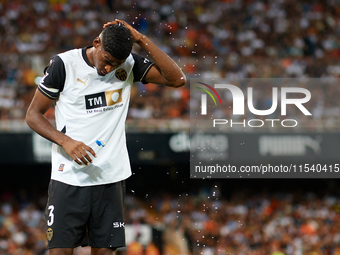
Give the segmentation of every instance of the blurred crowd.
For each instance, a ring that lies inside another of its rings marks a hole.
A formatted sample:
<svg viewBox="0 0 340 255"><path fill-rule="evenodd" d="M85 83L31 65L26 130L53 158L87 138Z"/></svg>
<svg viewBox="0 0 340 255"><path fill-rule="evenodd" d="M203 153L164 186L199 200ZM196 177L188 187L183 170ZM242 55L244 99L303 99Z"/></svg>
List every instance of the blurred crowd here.
<svg viewBox="0 0 340 255"><path fill-rule="evenodd" d="M151 239L146 243L142 244L137 238L128 244L127 248L117 250L119 255L186 255L294 255L340 255L340 197L335 195L304 192L279 192L269 193L262 191L257 192L235 191L229 198L225 198L221 195L219 186L215 185L198 193L171 195L166 193L154 195L146 194L142 197L138 197L130 191L126 199L126 225L134 226L137 231L146 225L153 229ZM0 202L0 255L41 255L46 254L46 230L43 209L46 202L46 196L42 195L28 198L24 191L17 194L2 192ZM90 255L90 248L78 248L75 253L79 255Z"/></svg>
<svg viewBox="0 0 340 255"><path fill-rule="evenodd" d="M70 49L88 46L101 30L103 24L116 18L124 19L141 32L145 34L176 61L189 78L258 78L303 77L317 78L324 77L339 77L340 71L340 19L340 6L338 0L302 0L298 1L288 0L254 0L250 1L236 0L217 0L213 1L199 0L158 0L124 1L102 0L95 1L85 0L0 0L0 120L22 120L40 77L51 56ZM131 107L128 118L142 121L153 119L179 119L184 120L189 118L189 81L186 86L176 90L152 84L147 85L137 84L132 90ZM136 46L133 51L148 56ZM53 119L53 109L47 113L47 117Z"/></svg>

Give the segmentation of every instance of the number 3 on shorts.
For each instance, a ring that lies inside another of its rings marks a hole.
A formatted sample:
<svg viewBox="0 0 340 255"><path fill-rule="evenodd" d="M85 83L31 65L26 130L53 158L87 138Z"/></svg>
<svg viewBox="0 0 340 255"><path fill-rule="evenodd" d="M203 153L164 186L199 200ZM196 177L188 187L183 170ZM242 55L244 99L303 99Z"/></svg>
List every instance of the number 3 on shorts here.
<svg viewBox="0 0 340 255"><path fill-rule="evenodd" d="M54 210L54 206L52 205L51 204L48 208L49 211L50 209L49 215L49 219L47 221L47 225L49 226L53 225L54 221L54 216L53 212Z"/></svg>

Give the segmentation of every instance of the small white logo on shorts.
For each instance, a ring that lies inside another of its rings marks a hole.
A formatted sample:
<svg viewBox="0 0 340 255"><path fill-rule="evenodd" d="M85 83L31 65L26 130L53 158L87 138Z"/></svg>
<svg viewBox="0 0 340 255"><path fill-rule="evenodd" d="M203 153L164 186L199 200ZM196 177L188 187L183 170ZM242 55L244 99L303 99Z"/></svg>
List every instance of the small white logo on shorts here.
<svg viewBox="0 0 340 255"><path fill-rule="evenodd" d="M113 224L113 228L118 228L122 227L125 228L125 223L123 222L114 222Z"/></svg>

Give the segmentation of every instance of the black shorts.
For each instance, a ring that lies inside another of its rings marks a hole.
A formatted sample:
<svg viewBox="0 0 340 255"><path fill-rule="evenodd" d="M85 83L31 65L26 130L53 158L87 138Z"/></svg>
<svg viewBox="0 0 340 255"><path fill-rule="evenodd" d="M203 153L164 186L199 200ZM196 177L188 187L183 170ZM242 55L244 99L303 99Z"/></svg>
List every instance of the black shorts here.
<svg viewBox="0 0 340 255"><path fill-rule="evenodd" d="M48 249L57 248L74 248L80 246L90 246L94 248L116 248L125 246L125 229L123 211L124 209L125 181L111 184L92 186L80 187L69 185L51 179L48 190L49 197L48 199L45 213L47 226Z"/></svg>

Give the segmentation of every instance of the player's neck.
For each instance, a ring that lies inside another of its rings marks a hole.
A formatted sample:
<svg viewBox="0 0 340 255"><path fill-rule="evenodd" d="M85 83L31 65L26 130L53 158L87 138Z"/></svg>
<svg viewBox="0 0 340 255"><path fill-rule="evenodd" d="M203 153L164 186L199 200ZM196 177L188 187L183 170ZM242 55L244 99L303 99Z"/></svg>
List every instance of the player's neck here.
<svg viewBox="0 0 340 255"><path fill-rule="evenodd" d="M93 47L86 49L86 55L91 65L94 66L93 57L93 51L94 47Z"/></svg>

